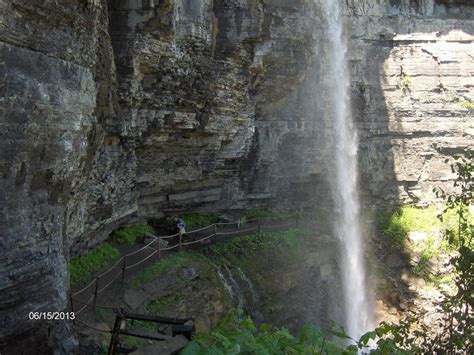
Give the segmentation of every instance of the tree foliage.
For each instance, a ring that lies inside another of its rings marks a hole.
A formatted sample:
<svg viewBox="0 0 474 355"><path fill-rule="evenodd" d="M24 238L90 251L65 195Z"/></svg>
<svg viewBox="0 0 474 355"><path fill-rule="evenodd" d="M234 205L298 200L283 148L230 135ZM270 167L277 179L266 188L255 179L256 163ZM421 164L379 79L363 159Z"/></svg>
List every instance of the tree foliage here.
<svg viewBox="0 0 474 355"><path fill-rule="evenodd" d="M469 209L474 204L473 195L474 152L470 151L463 157L454 157L454 161L451 165L452 172L457 175L453 185L453 192L447 192L439 188L433 189L437 196L445 201L446 207L439 218L442 222L444 217L454 211L457 216L457 227L446 231L446 239L455 252L451 257L448 264L454 274L454 290L450 292L444 291L442 299L434 302L437 315L435 324L424 322L425 318L431 316L425 311L419 311L409 315L397 325L384 323L374 331L378 336L377 349L372 352L376 353L385 348L390 348L394 352L405 352L417 354L432 353L453 354L474 352L473 306L474 307L473 289L474 267L473 269L474 254L472 242L473 238L473 230L472 221L469 217Z"/></svg>
<svg viewBox="0 0 474 355"><path fill-rule="evenodd" d="M454 183L455 192L447 193L441 189L435 189L436 194L445 200L447 205L444 214L452 210L456 211L458 218L457 230L451 230L447 231L448 242L457 249L457 253L451 258L449 263L455 273L455 293L444 293L444 299L440 302L439 307L443 315L439 334L431 340L430 345L434 351L442 351L446 353L454 353L463 352L472 353L474 349L474 331L473 326L474 304L474 262L474 252L472 243L474 234L473 226L469 214L469 210L474 204L473 194L474 188L473 178L474 170L473 160L474 156L474 151L470 151L465 157L454 157L455 161L451 166L452 172L458 175Z"/></svg>

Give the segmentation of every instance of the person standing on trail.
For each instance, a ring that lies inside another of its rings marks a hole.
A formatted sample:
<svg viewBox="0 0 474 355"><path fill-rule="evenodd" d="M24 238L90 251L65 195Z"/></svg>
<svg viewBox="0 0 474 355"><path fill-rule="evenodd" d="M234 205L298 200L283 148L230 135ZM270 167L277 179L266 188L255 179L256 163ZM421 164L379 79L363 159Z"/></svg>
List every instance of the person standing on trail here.
<svg viewBox="0 0 474 355"><path fill-rule="evenodd" d="M177 225L179 232L181 238L185 233L186 224L182 218L178 218L176 219Z"/></svg>

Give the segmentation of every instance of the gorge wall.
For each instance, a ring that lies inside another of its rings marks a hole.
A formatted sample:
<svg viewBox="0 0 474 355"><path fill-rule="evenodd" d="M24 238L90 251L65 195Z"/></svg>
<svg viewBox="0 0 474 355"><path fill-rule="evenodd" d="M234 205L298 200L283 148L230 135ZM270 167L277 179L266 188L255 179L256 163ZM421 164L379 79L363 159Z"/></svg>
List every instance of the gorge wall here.
<svg viewBox="0 0 474 355"><path fill-rule="evenodd" d="M64 309L68 299L67 259L102 240L118 225L181 210L201 211L252 208L262 206L296 208L329 202L327 185L331 139L331 118L325 116L325 92L321 78L326 66L320 0L72 0L52 1L10 0L0 2L0 122L2 126L0 145L0 236L0 345L41 325L27 319L28 311ZM345 4L350 50L353 106L361 137L360 166L363 194L366 204L393 204L401 202L430 202L432 184L445 184L451 177L442 160L472 145L473 128L469 111L455 101L473 101L474 67L474 8L470 1L426 0L346 0Z"/></svg>

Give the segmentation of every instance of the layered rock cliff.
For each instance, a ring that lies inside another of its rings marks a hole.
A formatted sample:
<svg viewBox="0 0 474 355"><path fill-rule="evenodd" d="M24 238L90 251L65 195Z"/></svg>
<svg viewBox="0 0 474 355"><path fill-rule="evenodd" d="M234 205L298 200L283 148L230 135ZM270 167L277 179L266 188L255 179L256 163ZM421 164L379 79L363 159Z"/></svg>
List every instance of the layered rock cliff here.
<svg viewBox="0 0 474 355"><path fill-rule="evenodd" d="M53 1L9 0L0 2L0 119L2 130L0 165L1 246L0 257L0 344L42 326L27 319L28 311L64 309L68 301L67 259L100 241L122 223L159 216L170 211L240 209L266 205L296 207L326 202L331 155L331 118L325 114L325 65L325 21L320 12L320 0L71 0ZM345 1L351 63L353 108L360 133L360 167L366 203L397 203L401 201L429 202L431 186L452 178L443 164L444 158L472 145L473 129L468 109L455 102L473 100L473 7L470 1L426 0Z"/></svg>
<svg viewBox="0 0 474 355"><path fill-rule="evenodd" d="M444 160L473 146L473 133L472 112L459 102L473 102L473 50L474 20L473 5L470 1L440 1L390 1L377 3L352 1L347 11L350 39L354 114L358 122L361 142L359 157L362 186L368 201L380 200L390 202L428 203L434 199L432 188L438 184L449 189L449 180L453 178Z"/></svg>

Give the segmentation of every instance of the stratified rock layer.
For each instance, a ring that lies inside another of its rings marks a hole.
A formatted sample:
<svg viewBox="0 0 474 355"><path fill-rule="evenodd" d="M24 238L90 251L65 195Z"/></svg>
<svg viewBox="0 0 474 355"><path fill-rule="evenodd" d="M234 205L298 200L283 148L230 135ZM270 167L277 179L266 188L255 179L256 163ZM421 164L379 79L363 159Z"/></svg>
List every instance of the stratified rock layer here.
<svg viewBox="0 0 474 355"><path fill-rule="evenodd" d="M68 287L66 262L71 254L78 254L107 237L109 232L121 224L180 210L212 210L263 206L296 207L330 202L328 191L332 153L331 118L326 116L325 67L325 20L321 17L320 0L161 0L101 0L10 0L0 2L0 122L2 126L0 145L1 246L0 257L0 344L15 342L22 333L33 332L43 323L28 321L29 311L57 311L66 308ZM346 12L350 51L354 115L360 131L360 165L363 194L366 203L430 202L432 184L446 184L452 177L442 160L472 145L473 129L468 110L455 101L473 101L473 8L469 1L409 0L347 1Z"/></svg>

